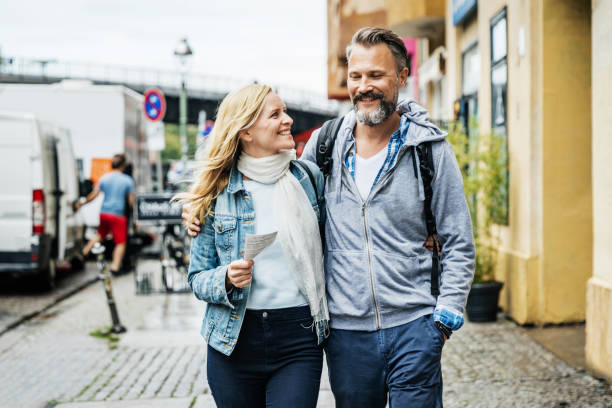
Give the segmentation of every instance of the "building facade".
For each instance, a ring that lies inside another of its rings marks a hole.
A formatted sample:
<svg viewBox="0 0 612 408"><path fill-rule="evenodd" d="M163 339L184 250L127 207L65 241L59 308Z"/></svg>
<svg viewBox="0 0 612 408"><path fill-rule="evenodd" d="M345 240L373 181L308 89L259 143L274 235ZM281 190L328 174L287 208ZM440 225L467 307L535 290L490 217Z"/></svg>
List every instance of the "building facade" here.
<svg viewBox="0 0 612 408"><path fill-rule="evenodd" d="M612 166L609 161L612 156L612 101L610 97L612 93L612 24L612 0L592 0L592 117L593 141L592 145L593 225L594 234L593 251L593 275L587 285L586 337L586 359L590 369L612 380Z"/></svg>
<svg viewBox="0 0 612 408"><path fill-rule="evenodd" d="M612 90L612 31L608 22L612 20L612 0L386 0L377 2L376 19L369 20L364 14L359 26L343 24L344 17L330 9L328 20L336 19L336 32L329 28L329 36L348 29L338 47L343 49L354 31L363 25L380 25L392 29L401 36L419 39L419 99L430 111L434 119L447 120L460 117L471 135L494 133L504 136L507 161L507 175L505 216L494 228L501 241L496 278L504 283L499 305L518 324L554 324L587 321L587 360L592 369L612 378L612 250L612 167L604 162L612 154L612 104L607 97ZM346 11L362 1L330 0L327 4L340 3Z"/></svg>

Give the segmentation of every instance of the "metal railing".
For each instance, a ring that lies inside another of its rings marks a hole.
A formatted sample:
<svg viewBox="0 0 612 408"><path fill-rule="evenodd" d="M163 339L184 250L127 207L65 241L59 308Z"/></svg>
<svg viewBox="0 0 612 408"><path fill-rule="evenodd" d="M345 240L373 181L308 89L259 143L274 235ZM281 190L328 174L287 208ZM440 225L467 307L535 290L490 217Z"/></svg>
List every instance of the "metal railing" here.
<svg viewBox="0 0 612 408"><path fill-rule="evenodd" d="M179 90L181 83L181 72L177 70L166 70L132 66L113 65L38 59L21 57L2 57L0 64L0 74L28 77L72 79L85 79L99 82L123 84L138 87L158 87L170 90ZM339 110L339 101L329 100L326 96L310 91L281 85L269 84L286 103L297 109L309 111L319 111L327 114L336 115ZM216 95L221 96L236 88L255 82L251 79L243 79L214 75L206 75L194 73L186 73L186 82L190 92Z"/></svg>

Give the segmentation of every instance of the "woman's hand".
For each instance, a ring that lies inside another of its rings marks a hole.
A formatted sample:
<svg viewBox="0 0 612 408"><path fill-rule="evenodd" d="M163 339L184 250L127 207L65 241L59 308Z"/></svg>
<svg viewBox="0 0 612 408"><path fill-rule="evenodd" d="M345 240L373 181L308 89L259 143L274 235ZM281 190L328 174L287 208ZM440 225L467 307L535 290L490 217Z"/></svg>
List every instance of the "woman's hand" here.
<svg viewBox="0 0 612 408"><path fill-rule="evenodd" d="M433 252L434 248L434 236L437 241L438 238L436 233L433 236L431 235L428 236L423 246L427 248L430 252ZM440 256L441 255L440 248L438 248L438 256Z"/></svg>
<svg viewBox="0 0 612 408"><path fill-rule="evenodd" d="M184 203L181 216L182 217L184 224L187 229L188 235L192 237L196 237L200 231L200 222L198 218L190 216L191 207L189 203Z"/></svg>
<svg viewBox="0 0 612 408"><path fill-rule="evenodd" d="M241 260L236 260L231 263L228 268L225 282L227 291L232 286L239 288L243 288L247 286L251 283L252 278L252 274L254 262L251 260L239 259Z"/></svg>

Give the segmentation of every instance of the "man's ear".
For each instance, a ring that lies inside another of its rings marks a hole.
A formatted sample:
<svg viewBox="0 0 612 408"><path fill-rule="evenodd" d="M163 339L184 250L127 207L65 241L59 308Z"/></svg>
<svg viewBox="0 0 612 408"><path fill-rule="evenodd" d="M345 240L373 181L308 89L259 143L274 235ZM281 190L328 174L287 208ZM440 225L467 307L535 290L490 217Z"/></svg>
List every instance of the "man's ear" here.
<svg viewBox="0 0 612 408"><path fill-rule="evenodd" d="M401 88L405 86L409 75L409 71L407 67L404 67L400 72L398 76L399 80L399 87Z"/></svg>

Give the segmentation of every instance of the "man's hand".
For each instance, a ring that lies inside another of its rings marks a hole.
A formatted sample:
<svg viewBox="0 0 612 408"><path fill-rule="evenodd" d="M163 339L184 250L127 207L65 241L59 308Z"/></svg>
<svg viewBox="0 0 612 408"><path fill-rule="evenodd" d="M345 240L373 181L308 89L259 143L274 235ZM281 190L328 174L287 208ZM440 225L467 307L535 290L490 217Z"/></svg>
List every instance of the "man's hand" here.
<svg viewBox="0 0 612 408"><path fill-rule="evenodd" d="M200 220L196 217L191 217L190 214L191 208L189 203L183 204L182 214L182 218L185 226L187 230L188 235L192 237L196 237L200 231Z"/></svg>
<svg viewBox="0 0 612 408"><path fill-rule="evenodd" d="M241 288L248 286L252 280L252 274L254 262L253 260L248 260L242 259L240 260L236 260L231 263L228 268L225 282L227 291L233 285L234 287Z"/></svg>
<svg viewBox="0 0 612 408"><path fill-rule="evenodd" d="M433 236L431 235L429 235L426 240L423 246L427 248L429 251L433 252L434 247L434 243ZM440 248L438 248L438 256L440 256ZM437 240L437 235L435 235L435 236Z"/></svg>

